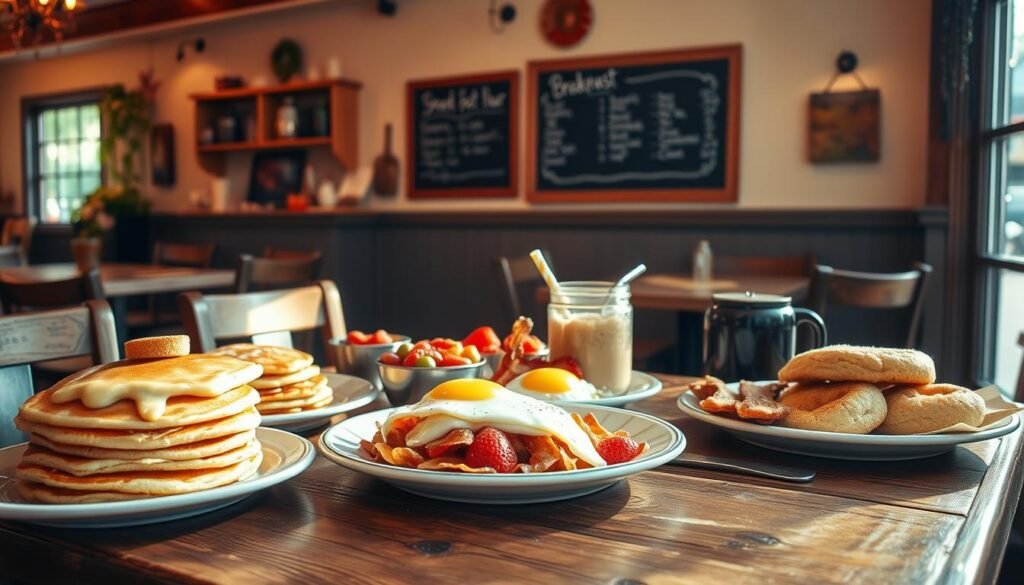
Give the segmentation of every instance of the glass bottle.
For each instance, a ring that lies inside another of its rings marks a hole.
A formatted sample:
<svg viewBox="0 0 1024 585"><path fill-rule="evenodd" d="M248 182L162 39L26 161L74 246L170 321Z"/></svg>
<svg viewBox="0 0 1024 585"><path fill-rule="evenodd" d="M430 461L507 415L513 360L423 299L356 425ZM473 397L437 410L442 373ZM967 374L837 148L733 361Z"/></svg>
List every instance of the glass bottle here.
<svg viewBox="0 0 1024 585"><path fill-rule="evenodd" d="M633 316L629 285L615 286L610 282L590 281L562 282L557 290L552 290L548 310L548 338L551 361L570 355L579 363L587 381L600 389L621 392L628 390L632 374Z"/></svg>
<svg viewBox="0 0 1024 585"><path fill-rule="evenodd" d="M701 240L694 251L692 268L693 272L693 280L697 282L708 282L712 279L713 267L713 254L708 240Z"/></svg>
<svg viewBox="0 0 1024 585"><path fill-rule="evenodd" d="M287 95L278 109L276 123L278 138L292 138L296 137L298 118L297 110L295 106L293 97Z"/></svg>

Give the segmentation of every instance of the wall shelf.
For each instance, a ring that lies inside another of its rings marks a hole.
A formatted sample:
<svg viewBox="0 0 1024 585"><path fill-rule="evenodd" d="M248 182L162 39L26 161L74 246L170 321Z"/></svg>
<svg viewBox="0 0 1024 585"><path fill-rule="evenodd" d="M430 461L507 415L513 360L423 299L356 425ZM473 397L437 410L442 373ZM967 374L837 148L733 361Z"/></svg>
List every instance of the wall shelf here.
<svg viewBox="0 0 1024 585"><path fill-rule="evenodd" d="M205 129L213 132L214 138L226 138L217 128L221 121L231 120L233 124L232 140L220 142L198 142L195 146L197 158L202 168L211 174L222 176L225 172L227 155L231 153L276 149L328 147L333 156L345 170L354 170L358 164L358 93L362 85L358 82L347 78L317 81L303 81L266 87L229 89L215 92L197 93L190 96L195 104L195 126L197 141L202 137ZM276 111L286 97L292 97L299 112L299 136L292 138L278 137L276 131ZM316 116L325 116L325 120L316 120Z"/></svg>

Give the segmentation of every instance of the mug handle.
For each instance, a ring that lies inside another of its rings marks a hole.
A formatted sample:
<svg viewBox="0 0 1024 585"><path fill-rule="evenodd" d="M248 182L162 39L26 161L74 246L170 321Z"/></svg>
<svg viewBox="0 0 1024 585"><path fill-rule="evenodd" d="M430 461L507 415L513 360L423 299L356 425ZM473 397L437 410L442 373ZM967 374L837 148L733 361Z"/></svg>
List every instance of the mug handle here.
<svg viewBox="0 0 1024 585"><path fill-rule="evenodd" d="M826 327L821 317L815 311L804 308L794 308L794 313L796 316L796 328L798 329L801 324L809 325L814 332L814 342L811 349L823 347L827 344L827 334Z"/></svg>

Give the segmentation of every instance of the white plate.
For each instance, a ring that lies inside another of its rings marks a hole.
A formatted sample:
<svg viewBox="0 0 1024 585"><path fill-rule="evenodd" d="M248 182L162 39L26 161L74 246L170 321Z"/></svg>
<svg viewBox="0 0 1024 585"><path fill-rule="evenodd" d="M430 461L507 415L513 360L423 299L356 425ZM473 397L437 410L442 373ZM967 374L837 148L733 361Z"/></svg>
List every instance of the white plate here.
<svg viewBox="0 0 1024 585"><path fill-rule="evenodd" d="M332 387L334 395L334 399L332 403L322 408L294 413L267 415L261 415L262 421L260 426L276 428L293 432L303 432L317 427L327 423L333 416L359 408L373 402L380 392L367 380L348 375L332 373L325 373L328 385Z"/></svg>
<svg viewBox="0 0 1024 585"><path fill-rule="evenodd" d="M626 430L635 440L648 442L651 448L640 458L630 462L599 468L529 474L471 474L403 468L371 461L362 455L358 441L372 438L377 429L376 424L384 421L394 409L389 409L368 413L342 421L322 433L318 446L321 452L330 460L342 466L371 475L412 493L442 500L486 504L521 504L554 501L586 495L603 489L630 475L656 467L676 457L683 451L686 441L681 431L665 421L645 414L602 406L565 404L565 410L582 414L592 412L609 431Z"/></svg>
<svg viewBox="0 0 1024 585"><path fill-rule="evenodd" d="M126 501L77 504L42 504L25 502L17 492L13 476L27 443L0 449L0 520L18 521L50 526L84 528L107 528L140 525L180 519L216 510L235 503L256 492L288 480L307 469L314 460L315 450L308 440L284 431L260 428L256 434L261 443L264 457L257 473L244 481L198 492Z"/></svg>
<svg viewBox="0 0 1024 585"><path fill-rule="evenodd" d="M935 456L949 451L961 444L981 441L1003 436L1017 429L1020 423L1016 414L991 428L972 433L957 433L926 435L867 435L795 429L744 421L706 412L700 408L698 398L689 391L685 391L679 396L677 404L681 410L693 417L723 429L746 442L774 450L797 454L838 459L872 461L908 460ZM726 385L735 392L737 384Z"/></svg>
<svg viewBox="0 0 1024 585"><path fill-rule="evenodd" d="M646 373L634 370L631 376L630 384L625 392L615 395L603 395L598 398L588 400L554 401L562 405L569 403L608 406L621 406L653 396L662 389L662 383L656 378Z"/></svg>

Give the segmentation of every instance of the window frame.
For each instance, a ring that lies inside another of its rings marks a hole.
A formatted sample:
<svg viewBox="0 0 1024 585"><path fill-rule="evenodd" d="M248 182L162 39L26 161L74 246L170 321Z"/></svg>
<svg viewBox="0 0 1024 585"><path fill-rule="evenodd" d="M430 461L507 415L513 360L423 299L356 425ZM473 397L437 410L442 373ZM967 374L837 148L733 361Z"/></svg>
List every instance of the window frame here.
<svg viewBox="0 0 1024 585"><path fill-rule="evenodd" d="M104 94L111 86L100 86L66 92L22 96L20 110L22 156L21 167L22 173L23 211L24 215L35 218L40 226L70 226L66 223L43 223L40 215L42 206L41 197L36 184L40 170L40 163L38 154L39 144L39 129L37 123L42 112L49 109L80 106L90 104L99 104ZM107 167L101 156L99 161L101 185L106 183L107 175ZM101 113L100 141L105 133L105 123Z"/></svg>
<svg viewBox="0 0 1024 585"><path fill-rule="evenodd" d="M1012 137L1024 138L1024 121L1002 123L1008 117L1012 88L1009 74L1005 71L1012 41L1010 3L1014 0L997 0L993 2L984 2L981 60L978 76L981 84L980 101L978 112L977 174L978 195L975 207L976 217L975 228L977 236L973 247L975 294L974 376L980 385L993 384L996 364L996 344L997 308L999 304L999 276L1001 270L1024 273L1024 259L1004 254L998 247L999 238L996 231L1005 224L1005 210L998 200L1005 187L1008 164L1005 160L996 168L996 149L1001 142L1008 143Z"/></svg>

